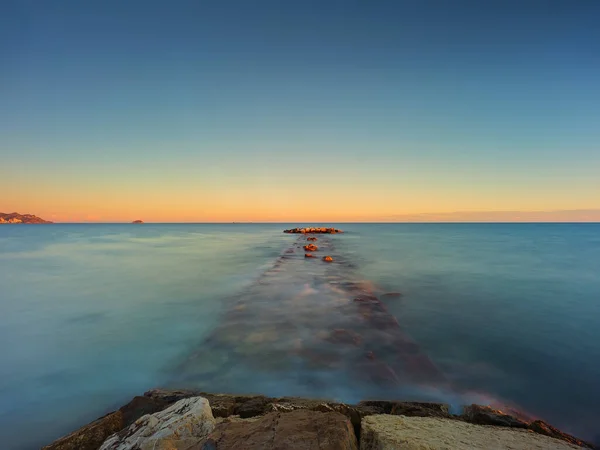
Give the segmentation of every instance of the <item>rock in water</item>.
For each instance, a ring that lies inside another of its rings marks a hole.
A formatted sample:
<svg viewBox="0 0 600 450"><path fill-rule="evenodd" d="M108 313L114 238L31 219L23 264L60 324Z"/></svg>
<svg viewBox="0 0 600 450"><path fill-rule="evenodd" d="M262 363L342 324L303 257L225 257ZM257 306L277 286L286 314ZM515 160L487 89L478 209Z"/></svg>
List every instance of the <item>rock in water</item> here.
<svg viewBox="0 0 600 450"><path fill-rule="evenodd" d="M204 445L201 450L262 450L273 449L282 450L286 449L309 450L357 450L357 440L350 420L345 416L336 412L319 412L300 409L289 412L275 412L264 415L258 419L232 420L219 423Z"/></svg>
<svg viewBox="0 0 600 450"><path fill-rule="evenodd" d="M331 228L321 227L306 227L304 228L296 228L284 230L284 233L301 234L314 234L318 233L327 234L331 234L342 233L342 230L337 229L330 227Z"/></svg>
<svg viewBox="0 0 600 450"><path fill-rule="evenodd" d="M126 429L109 437L100 448L100 450L165 450L191 448L201 445L214 428L215 422L208 400L202 397L193 397L180 400L166 409L156 413L143 416Z"/></svg>
<svg viewBox="0 0 600 450"><path fill-rule="evenodd" d="M315 258L313 257L315 256L310 253L305 253L305 258Z"/></svg>
<svg viewBox="0 0 600 450"><path fill-rule="evenodd" d="M328 262L333 262L333 258L330 256L324 256L323 259L323 261Z"/></svg>
<svg viewBox="0 0 600 450"><path fill-rule="evenodd" d="M308 244L303 247L305 251L310 252L317 251L318 249L318 247L316 245L312 244Z"/></svg>
<svg viewBox="0 0 600 450"><path fill-rule="evenodd" d="M141 220L135 220L131 223L136 224L142 224L145 223Z"/></svg>

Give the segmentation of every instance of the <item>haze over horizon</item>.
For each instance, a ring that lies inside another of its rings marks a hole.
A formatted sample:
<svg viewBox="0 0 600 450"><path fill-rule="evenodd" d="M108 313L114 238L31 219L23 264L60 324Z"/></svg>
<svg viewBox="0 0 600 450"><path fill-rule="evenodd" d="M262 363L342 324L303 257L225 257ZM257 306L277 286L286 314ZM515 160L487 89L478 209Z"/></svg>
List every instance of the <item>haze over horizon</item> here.
<svg viewBox="0 0 600 450"><path fill-rule="evenodd" d="M28 213L58 222L109 221L221 222L242 221L312 222L429 220L442 221L498 220L588 221L600 221L600 27L600 4L590 1L395 2L213 2L117 1L89 2L7 1L0 9L0 169L0 211Z"/></svg>

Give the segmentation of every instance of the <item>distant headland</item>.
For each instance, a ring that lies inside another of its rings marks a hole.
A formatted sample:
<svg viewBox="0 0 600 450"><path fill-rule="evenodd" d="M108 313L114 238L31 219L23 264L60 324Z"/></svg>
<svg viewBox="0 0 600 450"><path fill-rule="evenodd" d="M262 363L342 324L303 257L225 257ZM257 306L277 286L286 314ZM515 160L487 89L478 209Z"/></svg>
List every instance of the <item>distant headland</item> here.
<svg viewBox="0 0 600 450"><path fill-rule="evenodd" d="M42 219L34 215L28 214L20 214L15 212L11 213L0 213L0 224L44 224L53 223L53 222Z"/></svg>

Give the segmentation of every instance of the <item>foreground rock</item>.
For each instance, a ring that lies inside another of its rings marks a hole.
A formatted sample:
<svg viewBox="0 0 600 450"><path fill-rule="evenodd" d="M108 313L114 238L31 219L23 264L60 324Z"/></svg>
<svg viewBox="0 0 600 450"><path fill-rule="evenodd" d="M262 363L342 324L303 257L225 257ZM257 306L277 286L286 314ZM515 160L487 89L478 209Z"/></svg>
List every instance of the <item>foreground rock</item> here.
<svg viewBox="0 0 600 450"><path fill-rule="evenodd" d="M357 440L350 421L347 417L339 413L333 412L323 413L299 409L288 413L277 412L269 413L257 419L235 420L226 420L218 424L202 448L204 450L237 450L241 449L252 450L274 449L323 450L358 450Z"/></svg>
<svg viewBox="0 0 600 450"><path fill-rule="evenodd" d="M164 410L154 414L145 415L137 420L128 428L108 438L100 448L100 450L163 450L192 448L203 443L215 426L215 421L208 400L202 397L193 397L180 400Z"/></svg>
<svg viewBox="0 0 600 450"><path fill-rule="evenodd" d="M474 424L503 426L507 427L522 428L527 428L527 423L510 415L505 414L500 411L492 409L491 407L472 404L472 405L465 407L463 415L465 420Z"/></svg>
<svg viewBox="0 0 600 450"><path fill-rule="evenodd" d="M437 449L490 448L577 448L593 446L540 421L530 422L525 430L518 419L487 407L468 406L462 416L451 415L447 404L435 403L370 400L354 405L294 397L272 398L260 396L213 394L187 390L167 390L155 389L135 398L120 409L103 417L56 441L43 450L77 450L174 449L178 450L232 448L236 445L240 448L352 448L350 429L361 438L361 449L417 448L421 447L398 447L397 439L403 439L409 443L422 441L423 448ZM280 431L289 437L291 443L275 447L260 440L269 437L269 427L276 427L282 423ZM351 346L356 345L359 338L340 329L327 338L337 344ZM346 447L302 447L300 443L314 443L315 429L321 446L325 445L331 435ZM256 447L239 444L243 439L256 443ZM414 422L413 418L424 418L433 422ZM467 424L471 420L479 423L486 422L494 425ZM324 418L320 413L339 413ZM288 418L282 416L294 413ZM485 446L488 441L493 444Z"/></svg>
<svg viewBox="0 0 600 450"><path fill-rule="evenodd" d="M362 420L360 446L361 450L393 450L400 449L415 450L426 449L430 450L455 449L512 449L516 450L549 449L580 449L580 447L521 429L477 425L444 418L410 417L387 415L374 415L366 417Z"/></svg>
<svg viewBox="0 0 600 450"><path fill-rule="evenodd" d="M529 424L528 427L530 431L551 437L555 439L559 439L581 447L594 448L592 444L588 443L568 434L564 433L561 431L541 420L536 420Z"/></svg>

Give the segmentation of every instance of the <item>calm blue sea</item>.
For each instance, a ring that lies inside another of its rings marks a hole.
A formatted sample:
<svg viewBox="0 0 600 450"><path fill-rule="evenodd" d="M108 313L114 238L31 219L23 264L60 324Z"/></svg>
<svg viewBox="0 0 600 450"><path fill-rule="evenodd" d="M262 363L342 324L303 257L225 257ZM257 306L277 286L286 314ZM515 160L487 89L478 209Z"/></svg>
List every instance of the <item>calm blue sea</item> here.
<svg viewBox="0 0 600 450"><path fill-rule="evenodd" d="M295 237L281 233L283 228L305 224L114 224L59 224L42 226L0 225L0 440L7 449L34 449L127 402L133 396L168 382L166 373L218 325L230 299L241 294L267 270ZM341 227L346 233L335 238L336 250L350 257L355 272L384 291L402 292L403 296L386 304L401 325L458 390L471 391L518 406L521 410L589 440L600 439L600 248L600 224L326 224ZM344 400L343 387L335 393L338 400ZM240 391L240 386L231 386L231 391Z"/></svg>

